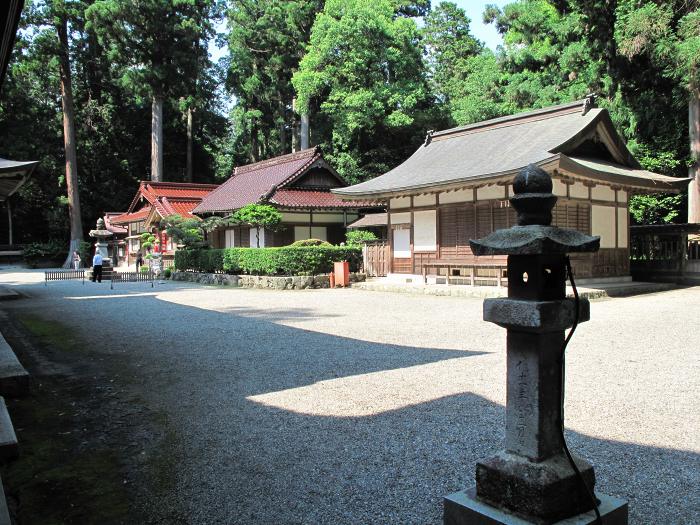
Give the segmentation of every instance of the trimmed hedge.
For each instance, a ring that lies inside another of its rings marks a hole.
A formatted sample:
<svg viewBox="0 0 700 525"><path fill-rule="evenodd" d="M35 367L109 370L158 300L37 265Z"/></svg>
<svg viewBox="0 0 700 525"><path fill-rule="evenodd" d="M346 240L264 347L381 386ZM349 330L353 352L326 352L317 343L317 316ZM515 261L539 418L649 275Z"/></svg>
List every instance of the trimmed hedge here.
<svg viewBox="0 0 700 525"><path fill-rule="evenodd" d="M209 273L223 273L224 249L180 249L175 252L174 261L175 268L179 270L186 270Z"/></svg>
<svg viewBox="0 0 700 525"><path fill-rule="evenodd" d="M178 250L175 254L175 266L178 270L203 272L208 273L225 272L231 274L272 275L312 275L328 273L333 270L333 263L337 261L349 261L351 271L358 271L362 260L361 248L342 246L316 246L298 247L288 246L275 248L234 248L222 249Z"/></svg>

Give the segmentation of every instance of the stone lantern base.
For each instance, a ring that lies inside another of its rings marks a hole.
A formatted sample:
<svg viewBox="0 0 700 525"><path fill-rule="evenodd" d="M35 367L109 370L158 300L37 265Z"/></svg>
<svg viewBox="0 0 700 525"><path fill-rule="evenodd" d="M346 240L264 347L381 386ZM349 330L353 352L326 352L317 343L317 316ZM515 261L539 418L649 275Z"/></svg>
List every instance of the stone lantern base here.
<svg viewBox="0 0 700 525"><path fill-rule="evenodd" d="M444 497L444 525L588 525L593 525L597 519L592 510L555 522L550 522L539 520L534 520L512 514L483 502L476 497L476 487ZM628 506L626 501L598 493L596 495L600 503L598 508L604 525L628 525Z"/></svg>

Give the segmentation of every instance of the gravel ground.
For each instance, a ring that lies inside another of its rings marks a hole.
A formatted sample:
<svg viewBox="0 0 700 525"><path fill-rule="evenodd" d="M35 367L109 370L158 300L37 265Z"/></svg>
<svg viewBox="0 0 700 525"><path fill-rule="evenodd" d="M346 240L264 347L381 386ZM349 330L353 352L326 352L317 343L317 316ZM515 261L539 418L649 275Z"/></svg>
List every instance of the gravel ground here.
<svg viewBox="0 0 700 525"><path fill-rule="evenodd" d="M473 485L475 462L502 447L505 391L505 330L481 320L481 299L421 296L352 290L317 290L282 292L205 287L182 284L123 284L111 291L108 284L40 283L42 273L4 273L0 280L28 297L2 305L7 311L29 311L78 329L94 356L104 353L123 358L134 376L120 379L139 391L148 410L163 413L174 436L167 452L177 466L171 489L154 497L147 478L136 473L134 502L146 523L379 523L441 523L442 496ZM595 465L598 490L630 501L630 524L700 524L700 424L698 402L700 375L695 327L700 306L700 287L592 303L590 321L580 326L568 349L566 417L569 447Z"/></svg>

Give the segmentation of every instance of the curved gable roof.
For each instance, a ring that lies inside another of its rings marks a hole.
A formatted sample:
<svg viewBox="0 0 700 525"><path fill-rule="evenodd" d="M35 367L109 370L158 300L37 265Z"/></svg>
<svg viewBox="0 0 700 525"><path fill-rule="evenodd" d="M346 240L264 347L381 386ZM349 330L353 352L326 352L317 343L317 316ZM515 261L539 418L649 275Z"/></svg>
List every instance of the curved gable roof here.
<svg viewBox="0 0 700 525"><path fill-rule="evenodd" d="M336 194L348 198L374 198L450 186L511 175L531 163L542 165L558 161L561 155L567 153L575 155L576 147L584 141L593 137L604 145L621 168L626 168L638 178L644 173L640 183L646 184L645 177L658 177L659 181L671 178L642 171L615 129L606 109L591 108L586 100L579 101L486 121L430 134L423 145L403 163L392 170L376 178L350 187L331 190Z"/></svg>
<svg viewBox="0 0 700 525"><path fill-rule="evenodd" d="M318 147L308 149L243 166L236 168L232 177L205 198L195 209L195 213L227 212L238 209L248 204L255 203L271 198L278 188L285 187L301 176L315 163L323 160L322 155Z"/></svg>

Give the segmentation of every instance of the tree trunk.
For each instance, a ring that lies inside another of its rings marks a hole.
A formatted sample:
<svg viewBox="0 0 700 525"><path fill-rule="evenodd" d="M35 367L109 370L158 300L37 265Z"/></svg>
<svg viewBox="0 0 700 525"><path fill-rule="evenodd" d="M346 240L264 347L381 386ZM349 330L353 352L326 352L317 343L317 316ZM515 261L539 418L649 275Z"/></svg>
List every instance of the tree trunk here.
<svg viewBox="0 0 700 525"><path fill-rule="evenodd" d="M152 120L151 141L152 145L151 162L151 181L163 182L163 95L154 95L152 101Z"/></svg>
<svg viewBox="0 0 700 525"><path fill-rule="evenodd" d="M292 98L292 113L291 136L291 151L295 153L298 149L298 122L296 108L296 98Z"/></svg>
<svg viewBox="0 0 700 525"><path fill-rule="evenodd" d="M301 115L301 150L309 149L310 145L310 138L309 117L308 113Z"/></svg>
<svg viewBox="0 0 700 525"><path fill-rule="evenodd" d="M187 112L187 150L186 171L186 175L185 179L188 183L193 181L193 111L192 107L188 107Z"/></svg>
<svg viewBox="0 0 700 525"><path fill-rule="evenodd" d="M689 108L689 129L690 151L692 164L689 169L689 175L692 179L688 188L688 223L700 223L700 85L690 89Z"/></svg>
<svg viewBox="0 0 700 525"><path fill-rule="evenodd" d="M69 214L70 220L70 243L67 257L63 265L64 269L71 266L73 252L79 250L83 236L77 174L77 158L75 124L69 55L67 20L64 14L59 20L56 26L60 45L59 54L60 80L64 135L64 143L66 166L66 182Z"/></svg>

